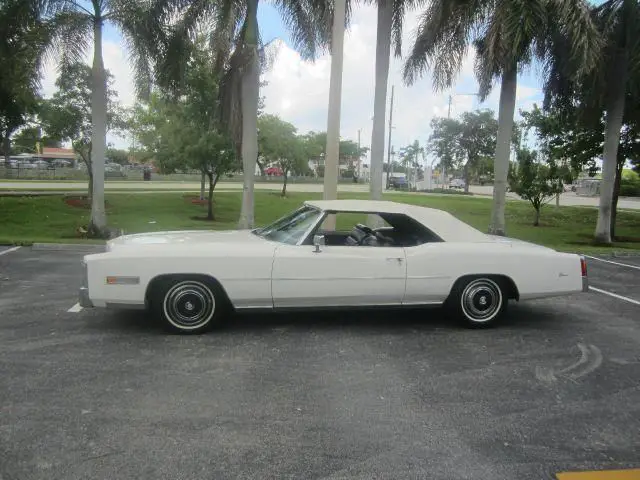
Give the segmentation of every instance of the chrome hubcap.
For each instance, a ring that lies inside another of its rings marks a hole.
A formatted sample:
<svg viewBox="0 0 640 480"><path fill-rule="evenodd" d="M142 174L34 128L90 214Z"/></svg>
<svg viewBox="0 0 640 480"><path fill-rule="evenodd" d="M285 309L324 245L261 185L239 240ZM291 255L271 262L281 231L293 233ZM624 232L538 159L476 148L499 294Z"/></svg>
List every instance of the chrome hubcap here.
<svg viewBox="0 0 640 480"><path fill-rule="evenodd" d="M467 318L473 321L480 322L485 322L491 320L499 311L503 303L502 293L498 285L490 279L479 279L471 282L465 287L461 297L461 303L462 309Z"/></svg>
<svg viewBox="0 0 640 480"><path fill-rule="evenodd" d="M186 281L174 285L167 293L164 299L163 306L166 317L176 327L189 330L199 328L207 324L213 316L215 309L215 300L212 292L207 286L199 282L191 281Z"/></svg>

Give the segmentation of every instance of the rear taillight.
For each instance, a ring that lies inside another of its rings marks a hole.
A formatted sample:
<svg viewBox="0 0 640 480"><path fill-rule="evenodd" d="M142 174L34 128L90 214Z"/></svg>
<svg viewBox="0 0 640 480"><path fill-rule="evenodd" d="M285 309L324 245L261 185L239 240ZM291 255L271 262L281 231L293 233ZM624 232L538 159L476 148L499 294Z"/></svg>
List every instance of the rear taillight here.
<svg viewBox="0 0 640 480"><path fill-rule="evenodd" d="M586 259L583 257L580 258L581 266L581 273L582 277L587 277L587 266Z"/></svg>

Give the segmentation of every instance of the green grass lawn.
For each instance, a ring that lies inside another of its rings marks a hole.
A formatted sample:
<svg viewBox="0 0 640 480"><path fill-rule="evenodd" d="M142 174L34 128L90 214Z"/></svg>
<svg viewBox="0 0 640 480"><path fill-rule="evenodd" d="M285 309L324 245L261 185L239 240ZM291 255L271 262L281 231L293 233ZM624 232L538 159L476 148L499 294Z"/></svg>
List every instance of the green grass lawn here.
<svg viewBox="0 0 640 480"><path fill-rule="evenodd" d="M185 199L185 194L164 192L143 194L129 193L107 194L109 224L128 233L180 229L235 229L241 206L241 192L221 192L215 195L215 222L201 220L206 213L206 207L192 204ZM596 208L546 206L543 210L540 227L532 227L533 210L527 202L509 201L506 210L507 232L509 236L552 247L559 250L589 253L608 251L640 251L640 212L618 212L617 234L631 241L617 242L613 248L595 247L591 242L597 216ZM79 227L88 225L89 210L67 205L61 196L39 197L0 197L0 244L28 244L36 242L86 242L78 232ZM386 194L385 199L422 205L445 210L482 231L487 231L492 199L465 196ZM282 199L277 192L256 191L255 210L257 225L264 225L296 208L306 199L320 199L321 193L293 193ZM368 198L366 193L342 193L339 198Z"/></svg>

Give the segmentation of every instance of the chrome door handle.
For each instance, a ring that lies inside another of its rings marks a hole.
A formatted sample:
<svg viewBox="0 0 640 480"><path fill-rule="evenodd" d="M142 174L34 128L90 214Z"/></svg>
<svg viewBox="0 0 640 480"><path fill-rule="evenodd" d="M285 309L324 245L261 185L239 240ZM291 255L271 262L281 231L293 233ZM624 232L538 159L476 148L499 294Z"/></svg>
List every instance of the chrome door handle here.
<svg viewBox="0 0 640 480"><path fill-rule="evenodd" d="M386 260L389 261L394 261L394 260L400 263L404 260L403 259L402 257L387 257Z"/></svg>

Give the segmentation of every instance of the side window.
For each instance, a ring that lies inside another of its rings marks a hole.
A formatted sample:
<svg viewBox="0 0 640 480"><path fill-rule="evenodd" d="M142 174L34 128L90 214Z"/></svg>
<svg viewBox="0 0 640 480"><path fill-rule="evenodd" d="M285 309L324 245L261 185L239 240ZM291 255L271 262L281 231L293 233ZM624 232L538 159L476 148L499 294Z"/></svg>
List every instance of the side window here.
<svg viewBox="0 0 640 480"><path fill-rule="evenodd" d="M325 236L325 245L346 246L376 246L380 244L370 229L391 229L392 227L380 216L376 214L343 212L328 214L318 229L317 233Z"/></svg>
<svg viewBox="0 0 640 480"><path fill-rule="evenodd" d="M408 216L403 214L390 214L385 216L387 221L391 224L393 228L385 232L392 240L396 246L401 246L406 247L417 246L425 243L442 242L443 240L425 226Z"/></svg>

